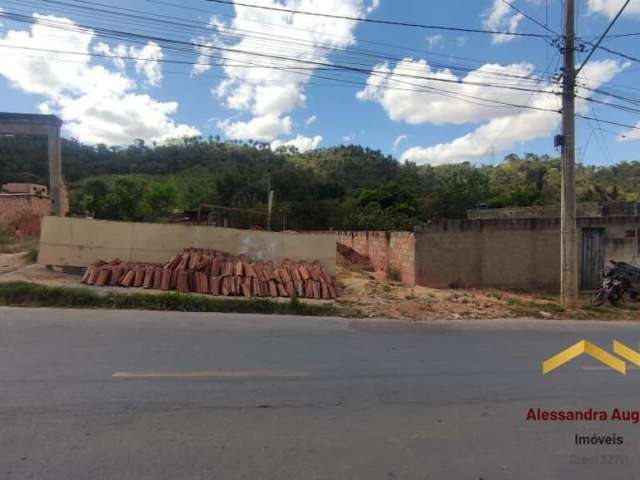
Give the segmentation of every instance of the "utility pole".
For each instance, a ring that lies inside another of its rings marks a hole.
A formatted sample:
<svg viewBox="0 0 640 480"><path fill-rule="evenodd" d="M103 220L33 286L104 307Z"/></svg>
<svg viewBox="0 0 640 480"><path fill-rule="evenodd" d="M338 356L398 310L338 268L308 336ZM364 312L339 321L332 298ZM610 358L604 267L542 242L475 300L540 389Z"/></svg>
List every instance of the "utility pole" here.
<svg viewBox="0 0 640 480"><path fill-rule="evenodd" d="M273 206L274 198L274 191L270 190L268 198L268 208L267 227L267 231L271 231L271 223Z"/></svg>
<svg viewBox="0 0 640 480"><path fill-rule="evenodd" d="M572 307L577 303L578 291L577 221L576 215L575 178L575 58L575 0L565 0L564 23L565 40L564 45L564 61L562 107L562 133L563 137L561 161L562 184L561 193L561 303L565 307Z"/></svg>

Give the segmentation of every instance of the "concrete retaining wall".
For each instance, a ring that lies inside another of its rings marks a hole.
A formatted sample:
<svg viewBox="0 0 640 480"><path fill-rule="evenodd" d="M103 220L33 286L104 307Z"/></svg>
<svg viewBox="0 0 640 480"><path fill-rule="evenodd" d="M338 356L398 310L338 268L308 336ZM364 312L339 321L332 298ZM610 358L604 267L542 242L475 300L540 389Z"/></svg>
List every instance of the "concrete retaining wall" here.
<svg viewBox="0 0 640 480"><path fill-rule="evenodd" d="M39 264L83 267L99 259L109 260L115 258L131 261L162 263L183 249L190 247L218 249L235 255L244 254L253 259L271 260L279 262L286 258L307 261L319 260L331 274L336 275L336 238L334 234L312 234L280 233L201 226L120 222L71 218L45 217L43 221L40 245Z"/></svg>

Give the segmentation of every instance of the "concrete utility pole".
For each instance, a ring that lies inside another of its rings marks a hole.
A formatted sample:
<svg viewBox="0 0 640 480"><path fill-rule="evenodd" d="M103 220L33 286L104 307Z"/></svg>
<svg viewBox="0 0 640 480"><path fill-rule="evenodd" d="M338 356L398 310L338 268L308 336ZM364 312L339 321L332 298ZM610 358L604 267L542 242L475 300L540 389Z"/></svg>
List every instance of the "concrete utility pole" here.
<svg viewBox="0 0 640 480"><path fill-rule="evenodd" d="M564 61L562 107L562 127L563 137L561 161L562 184L561 192L561 302L564 307L571 307L577 303L578 291L578 253L575 186L575 43L575 5L574 0L565 0L564 23L565 38L564 47Z"/></svg>
<svg viewBox="0 0 640 480"><path fill-rule="evenodd" d="M271 225L272 213L274 198L274 191L270 189L268 199L268 210L267 227L267 231L271 231Z"/></svg>
<svg viewBox="0 0 640 480"><path fill-rule="evenodd" d="M51 132L48 137L48 150L49 166L50 188L51 205L50 210L51 215L56 216L62 216L62 196L61 149L60 125L56 125L51 128Z"/></svg>

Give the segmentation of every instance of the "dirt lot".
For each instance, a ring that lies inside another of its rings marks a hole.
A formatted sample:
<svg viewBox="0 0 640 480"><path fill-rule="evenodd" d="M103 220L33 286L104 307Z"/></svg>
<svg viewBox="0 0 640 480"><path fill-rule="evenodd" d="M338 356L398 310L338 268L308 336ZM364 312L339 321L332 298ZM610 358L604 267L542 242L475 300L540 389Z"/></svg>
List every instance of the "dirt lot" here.
<svg viewBox="0 0 640 480"><path fill-rule="evenodd" d="M545 318L601 319L618 320L640 320L640 303L630 303L616 307L609 306L594 308L589 305L590 295L586 294L581 297L581 307L567 312L559 305L557 296L549 294L536 294L495 289L438 289L423 287L407 288L400 283L387 280L383 275L368 271L360 265L351 263L339 255L337 275L341 303L353 310L355 314L370 317L382 317L413 320L448 319L488 319L522 317Z"/></svg>
<svg viewBox="0 0 640 480"><path fill-rule="evenodd" d="M557 297L553 295L535 294L494 289L436 289L424 287L408 288L397 282L387 280L380 275L368 271L360 265L351 263L339 255L337 274L337 281L340 297L337 303L344 308L346 314L351 316L401 319L408 320L459 319L489 319L522 317L551 319L556 318L624 320L640 320L640 303L629 303L616 307L609 306L594 308L589 306L589 296L585 295L582 300L582 307L566 312L557 302ZM103 292L139 292L139 289L112 288L98 288L80 284L80 276L53 271L36 264L32 242L19 247L5 248L0 255L0 282L22 281L51 286L82 287ZM149 289L146 293L155 293Z"/></svg>

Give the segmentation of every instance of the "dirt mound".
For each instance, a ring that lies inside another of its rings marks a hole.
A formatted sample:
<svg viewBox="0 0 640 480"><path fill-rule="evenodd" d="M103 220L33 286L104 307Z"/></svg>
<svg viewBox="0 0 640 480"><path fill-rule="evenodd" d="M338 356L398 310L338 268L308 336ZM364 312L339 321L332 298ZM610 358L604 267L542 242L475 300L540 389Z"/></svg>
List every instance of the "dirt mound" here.
<svg viewBox="0 0 640 480"><path fill-rule="evenodd" d="M352 268L357 267L357 269L367 271L374 271L374 268L371 262L369 257L360 254L351 248L339 243L337 245L338 259L343 261L346 264L350 264L349 266Z"/></svg>

